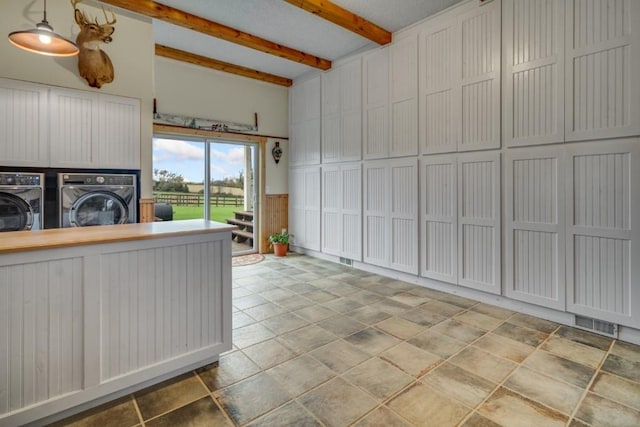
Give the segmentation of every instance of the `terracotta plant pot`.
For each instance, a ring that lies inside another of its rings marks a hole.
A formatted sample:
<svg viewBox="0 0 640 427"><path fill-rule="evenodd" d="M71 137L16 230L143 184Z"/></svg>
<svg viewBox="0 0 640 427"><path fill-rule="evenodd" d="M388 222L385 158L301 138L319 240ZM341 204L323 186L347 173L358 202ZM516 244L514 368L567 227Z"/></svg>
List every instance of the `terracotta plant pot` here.
<svg viewBox="0 0 640 427"><path fill-rule="evenodd" d="M274 255L279 257L283 257L287 255L287 244L281 243L273 243Z"/></svg>

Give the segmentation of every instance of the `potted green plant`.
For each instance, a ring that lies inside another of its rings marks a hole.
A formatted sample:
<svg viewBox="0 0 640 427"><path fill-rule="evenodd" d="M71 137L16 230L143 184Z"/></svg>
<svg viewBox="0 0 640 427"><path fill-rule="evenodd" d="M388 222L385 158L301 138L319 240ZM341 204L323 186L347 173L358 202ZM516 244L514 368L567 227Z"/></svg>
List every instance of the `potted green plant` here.
<svg viewBox="0 0 640 427"><path fill-rule="evenodd" d="M287 252L287 249L291 235L287 233L286 229L283 229L282 232L273 234L269 236L269 240L274 250L274 255L279 257L286 256Z"/></svg>

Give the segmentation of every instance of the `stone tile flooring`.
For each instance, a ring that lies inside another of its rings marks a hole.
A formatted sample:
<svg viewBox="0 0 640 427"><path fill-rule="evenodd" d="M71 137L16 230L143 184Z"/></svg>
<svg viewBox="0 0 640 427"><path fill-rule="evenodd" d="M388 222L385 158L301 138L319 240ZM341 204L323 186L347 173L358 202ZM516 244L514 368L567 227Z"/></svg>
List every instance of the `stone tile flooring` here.
<svg viewBox="0 0 640 427"><path fill-rule="evenodd" d="M262 263L233 269L234 303L234 349L221 357L218 368L211 365L58 423L59 425L98 426L314 426L497 426L640 426L640 346L613 340L526 315L305 256L291 254L283 259L269 257Z"/></svg>

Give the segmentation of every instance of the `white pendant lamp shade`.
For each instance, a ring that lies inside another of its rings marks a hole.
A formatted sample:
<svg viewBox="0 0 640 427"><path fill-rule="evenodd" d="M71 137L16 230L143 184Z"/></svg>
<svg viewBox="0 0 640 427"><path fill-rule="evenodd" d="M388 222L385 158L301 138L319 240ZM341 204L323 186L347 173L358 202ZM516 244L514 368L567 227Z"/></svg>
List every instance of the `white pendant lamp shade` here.
<svg viewBox="0 0 640 427"><path fill-rule="evenodd" d="M11 32L8 37L10 42L16 46L25 50L35 53L52 56L59 56L64 57L77 55L79 51L77 45L54 32L53 27L46 21L46 0L44 2L44 17L42 21L36 25L35 29Z"/></svg>

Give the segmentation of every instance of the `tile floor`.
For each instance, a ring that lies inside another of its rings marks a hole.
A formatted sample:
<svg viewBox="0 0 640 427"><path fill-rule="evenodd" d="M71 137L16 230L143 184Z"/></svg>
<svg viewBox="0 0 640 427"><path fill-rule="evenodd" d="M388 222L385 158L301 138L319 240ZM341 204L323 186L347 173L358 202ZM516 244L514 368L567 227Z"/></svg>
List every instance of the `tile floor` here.
<svg viewBox="0 0 640 427"><path fill-rule="evenodd" d="M271 257L259 264L234 268L234 349L221 357L218 367L208 366L58 423L77 426L234 426L454 426L640 426L640 347L481 303L304 256L292 255L282 259Z"/></svg>

